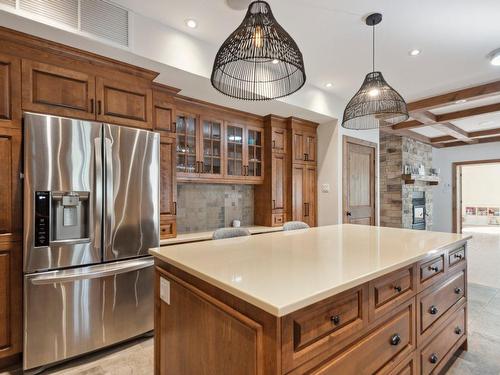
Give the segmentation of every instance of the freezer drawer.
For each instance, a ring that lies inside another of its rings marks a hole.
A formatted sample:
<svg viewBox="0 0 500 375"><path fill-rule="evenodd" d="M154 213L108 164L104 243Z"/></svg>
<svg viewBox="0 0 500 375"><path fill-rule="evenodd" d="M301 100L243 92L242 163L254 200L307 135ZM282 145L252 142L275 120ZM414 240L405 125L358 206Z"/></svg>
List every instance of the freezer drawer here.
<svg viewBox="0 0 500 375"><path fill-rule="evenodd" d="M24 286L24 369L30 369L66 359L122 341L149 331L153 329L153 259L148 257L133 260L65 270L26 275Z"/></svg>

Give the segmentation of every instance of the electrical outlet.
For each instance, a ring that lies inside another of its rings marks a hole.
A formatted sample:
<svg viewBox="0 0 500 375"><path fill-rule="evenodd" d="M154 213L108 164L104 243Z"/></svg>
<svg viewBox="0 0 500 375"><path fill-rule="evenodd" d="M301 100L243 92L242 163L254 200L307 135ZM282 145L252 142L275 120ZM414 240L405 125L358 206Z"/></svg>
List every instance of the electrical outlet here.
<svg viewBox="0 0 500 375"><path fill-rule="evenodd" d="M330 191L330 184L322 184L321 187L321 192L325 193L329 193Z"/></svg>

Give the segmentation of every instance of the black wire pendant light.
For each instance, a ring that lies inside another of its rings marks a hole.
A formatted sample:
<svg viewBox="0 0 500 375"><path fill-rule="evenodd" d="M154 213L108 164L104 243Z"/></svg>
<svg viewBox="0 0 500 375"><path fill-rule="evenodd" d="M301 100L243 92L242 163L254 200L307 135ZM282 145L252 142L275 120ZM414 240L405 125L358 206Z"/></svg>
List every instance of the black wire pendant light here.
<svg viewBox="0 0 500 375"><path fill-rule="evenodd" d="M344 112L342 126L345 128L359 130L373 129L385 126L393 125L407 120L409 117L406 103L400 94L391 87L384 79L381 72L375 70L375 25L379 24L382 20L382 14L378 13L370 14L366 19L366 24L372 27L373 39L372 45L373 49L372 72L367 74L361 87L348 104Z"/></svg>
<svg viewBox="0 0 500 375"><path fill-rule="evenodd" d="M306 78L302 54L296 43L291 37L278 23L274 17L268 3L264 1L253 1L249 6L245 18L241 24L224 42L216 55L211 77L211 82L215 89L231 97L247 100L271 100L289 95L299 90L305 83Z"/></svg>

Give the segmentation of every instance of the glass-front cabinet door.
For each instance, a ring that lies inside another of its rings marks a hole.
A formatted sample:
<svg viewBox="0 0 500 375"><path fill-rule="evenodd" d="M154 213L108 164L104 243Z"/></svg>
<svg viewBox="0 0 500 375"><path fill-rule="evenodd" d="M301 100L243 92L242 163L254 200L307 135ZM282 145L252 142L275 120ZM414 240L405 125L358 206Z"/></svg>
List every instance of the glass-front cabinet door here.
<svg viewBox="0 0 500 375"><path fill-rule="evenodd" d="M199 174L200 164L197 155L199 134L198 127L198 116L181 112L177 112L176 124L177 142L176 150L177 164L177 172L180 177L185 176L187 177Z"/></svg>
<svg viewBox="0 0 500 375"><path fill-rule="evenodd" d="M222 146L223 122L219 120L207 119L202 119L202 143L201 147L202 153L202 164L201 173L203 173L203 177L212 178L221 178L223 171Z"/></svg>
<svg viewBox="0 0 500 375"><path fill-rule="evenodd" d="M226 175L230 178L244 178L246 171L244 161L244 139L245 127L241 125L231 124L226 125L226 160L227 166Z"/></svg>
<svg viewBox="0 0 500 375"><path fill-rule="evenodd" d="M249 178L258 180L263 179L263 129L259 128L247 127L246 131L247 131L246 139L247 141L247 164L245 173Z"/></svg>

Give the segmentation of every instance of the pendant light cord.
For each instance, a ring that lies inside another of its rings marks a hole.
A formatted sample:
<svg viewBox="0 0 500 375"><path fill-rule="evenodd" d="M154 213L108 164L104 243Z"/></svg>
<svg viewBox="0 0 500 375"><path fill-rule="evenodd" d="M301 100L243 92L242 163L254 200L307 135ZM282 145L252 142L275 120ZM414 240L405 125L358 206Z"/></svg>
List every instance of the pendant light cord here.
<svg viewBox="0 0 500 375"><path fill-rule="evenodd" d="M372 72L376 71L375 70L375 25L373 25L372 28Z"/></svg>

